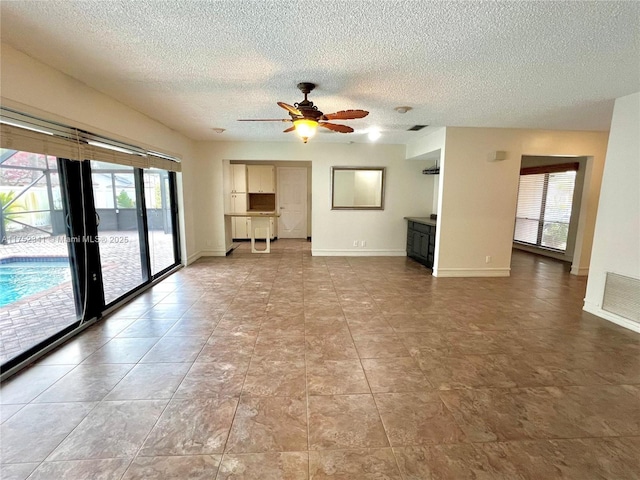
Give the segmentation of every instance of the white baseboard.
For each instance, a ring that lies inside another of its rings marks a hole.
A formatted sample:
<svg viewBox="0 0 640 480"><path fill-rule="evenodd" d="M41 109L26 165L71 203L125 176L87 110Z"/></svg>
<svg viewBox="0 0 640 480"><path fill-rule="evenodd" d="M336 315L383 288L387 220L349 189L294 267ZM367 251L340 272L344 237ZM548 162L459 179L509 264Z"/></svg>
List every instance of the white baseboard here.
<svg viewBox="0 0 640 480"><path fill-rule="evenodd" d="M572 266L570 273L570 274L578 276L588 276L589 271L589 267L582 267L576 268Z"/></svg>
<svg viewBox="0 0 640 480"><path fill-rule="evenodd" d="M406 256L406 250L380 249L312 249L312 256Z"/></svg>
<svg viewBox="0 0 640 480"><path fill-rule="evenodd" d="M433 271L433 276L442 278L447 277L510 277L510 268L482 268L476 269L454 268L439 268Z"/></svg>
<svg viewBox="0 0 640 480"><path fill-rule="evenodd" d="M186 266L187 266L193 263L199 259L202 255L201 251L194 253L191 255L187 257Z"/></svg>
<svg viewBox="0 0 640 480"><path fill-rule="evenodd" d="M640 333L640 324L610 312L602 310L599 306L587 301L584 302L583 310L587 312L611 322L635 332Z"/></svg>
<svg viewBox="0 0 640 480"><path fill-rule="evenodd" d="M206 249L208 250L203 250L200 252L202 257L217 256L226 256L228 250L224 249Z"/></svg>

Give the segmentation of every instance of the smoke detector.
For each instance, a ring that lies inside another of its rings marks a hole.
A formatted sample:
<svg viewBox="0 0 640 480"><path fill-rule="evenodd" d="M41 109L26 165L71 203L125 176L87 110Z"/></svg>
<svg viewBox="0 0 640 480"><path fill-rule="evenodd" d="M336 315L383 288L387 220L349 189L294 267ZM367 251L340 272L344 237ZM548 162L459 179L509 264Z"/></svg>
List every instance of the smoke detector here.
<svg viewBox="0 0 640 480"><path fill-rule="evenodd" d="M406 113L410 110L412 110L412 107L408 106L400 106L393 109L400 114L404 114Z"/></svg>
<svg viewBox="0 0 640 480"><path fill-rule="evenodd" d="M223 128L212 128L212 130L216 133L220 134L224 132L226 130Z"/></svg>

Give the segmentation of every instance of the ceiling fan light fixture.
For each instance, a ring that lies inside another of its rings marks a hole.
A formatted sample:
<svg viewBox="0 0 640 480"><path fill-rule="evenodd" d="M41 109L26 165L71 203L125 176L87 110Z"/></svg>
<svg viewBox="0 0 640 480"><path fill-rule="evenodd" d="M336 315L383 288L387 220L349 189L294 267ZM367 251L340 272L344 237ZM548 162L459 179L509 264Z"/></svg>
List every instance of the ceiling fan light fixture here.
<svg viewBox="0 0 640 480"><path fill-rule="evenodd" d="M293 121L294 126L298 135L303 139L304 143L307 143L308 139L312 137L316 134L318 123L317 121L310 119L306 119L297 119Z"/></svg>
<svg viewBox="0 0 640 480"><path fill-rule="evenodd" d="M374 128L369 130L368 135L369 140L373 141L377 141L381 136L382 135L379 129Z"/></svg>

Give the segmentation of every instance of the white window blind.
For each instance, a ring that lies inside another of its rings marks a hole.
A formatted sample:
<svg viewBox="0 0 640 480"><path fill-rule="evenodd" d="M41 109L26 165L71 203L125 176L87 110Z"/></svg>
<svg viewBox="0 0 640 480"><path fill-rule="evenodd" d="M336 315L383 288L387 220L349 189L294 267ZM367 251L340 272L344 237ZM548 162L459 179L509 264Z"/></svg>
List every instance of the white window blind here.
<svg viewBox="0 0 640 480"><path fill-rule="evenodd" d="M179 158L148 150L87 132L71 127L40 119L5 108L0 107L0 146L4 148L54 156L74 160L94 160L141 168L156 168L177 172L182 170Z"/></svg>
<svg viewBox="0 0 640 480"><path fill-rule="evenodd" d="M571 216L577 164L565 164L545 167L536 167L522 170L520 178L514 236L514 240L520 242L561 251L566 251L569 226Z"/></svg>

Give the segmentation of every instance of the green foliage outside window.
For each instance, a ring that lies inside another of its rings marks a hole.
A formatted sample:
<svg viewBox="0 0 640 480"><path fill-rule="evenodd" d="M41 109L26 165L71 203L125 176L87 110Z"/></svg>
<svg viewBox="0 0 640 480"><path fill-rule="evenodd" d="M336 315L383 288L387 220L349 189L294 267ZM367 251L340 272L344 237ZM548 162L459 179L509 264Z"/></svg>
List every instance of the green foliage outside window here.
<svg viewBox="0 0 640 480"><path fill-rule="evenodd" d="M117 207L120 208L135 208L135 201L131 199L125 190L121 190L120 194L116 197L117 203Z"/></svg>

